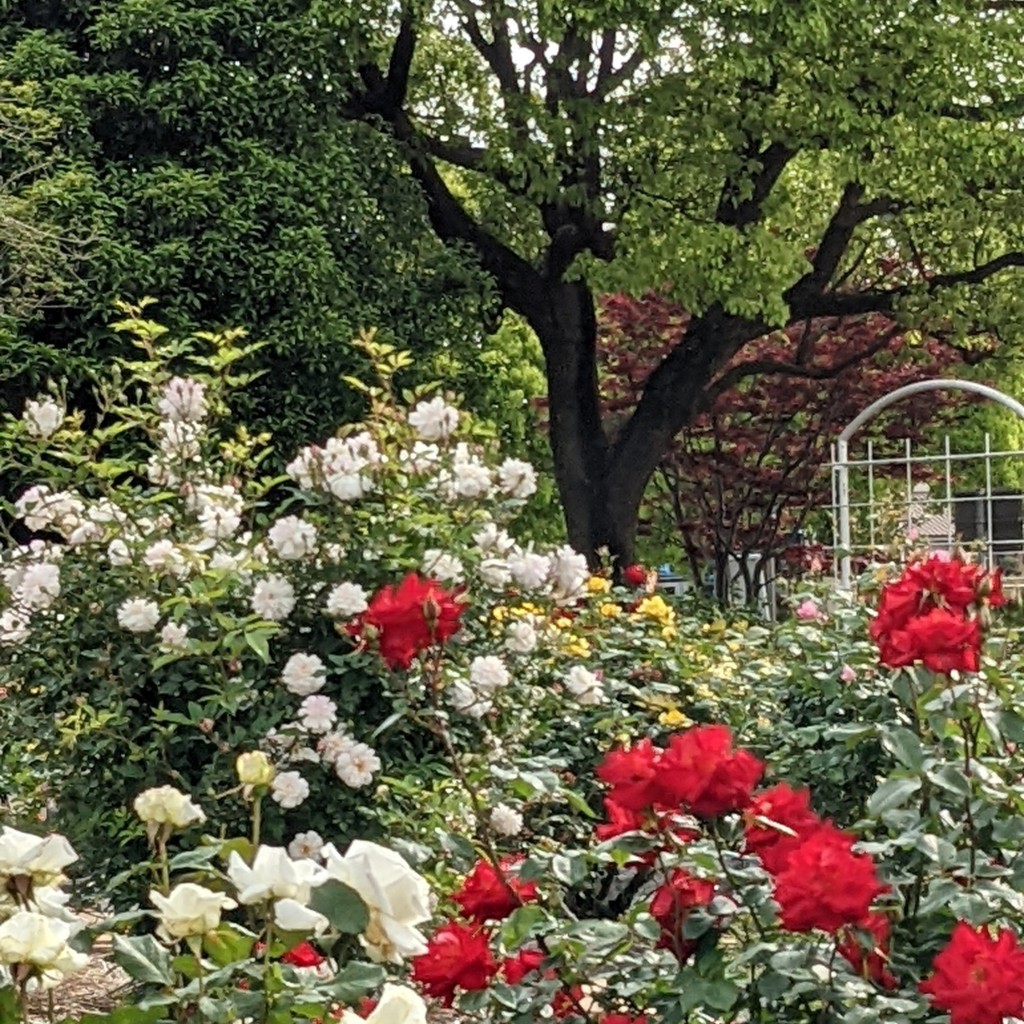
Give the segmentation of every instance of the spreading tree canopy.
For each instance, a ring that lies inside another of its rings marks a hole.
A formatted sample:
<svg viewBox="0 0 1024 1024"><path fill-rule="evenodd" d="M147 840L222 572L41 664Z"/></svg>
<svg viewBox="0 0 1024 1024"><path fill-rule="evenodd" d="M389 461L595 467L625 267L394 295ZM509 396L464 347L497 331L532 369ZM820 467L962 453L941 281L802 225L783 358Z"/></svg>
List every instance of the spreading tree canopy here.
<svg viewBox="0 0 1024 1024"><path fill-rule="evenodd" d="M359 28L364 53L343 111L398 142L427 198L433 228L446 243L470 251L494 280L502 302L525 318L539 337L546 365L554 466L571 542L594 557L603 548L621 559L631 558L638 508L649 479L679 431L704 409L716 374L753 340L815 318L881 314L949 336L988 332L1011 338L1024 321L1018 270L1024 263L1024 7L1000 0L366 0ZM595 291L621 289L637 294L658 287L693 313L684 338L654 369L630 418L612 423L602 418L597 385ZM750 374L805 373L815 353L804 349L790 361L750 359Z"/></svg>

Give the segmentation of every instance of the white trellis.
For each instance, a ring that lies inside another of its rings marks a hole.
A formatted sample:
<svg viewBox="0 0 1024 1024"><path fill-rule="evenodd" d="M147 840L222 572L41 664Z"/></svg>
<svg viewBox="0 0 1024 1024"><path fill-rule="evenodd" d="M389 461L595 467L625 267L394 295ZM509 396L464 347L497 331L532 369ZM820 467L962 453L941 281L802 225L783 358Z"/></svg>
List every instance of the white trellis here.
<svg viewBox="0 0 1024 1024"><path fill-rule="evenodd" d="M843 429L833 447L833 502L835 518L835 541L839 587L849 591L852 581L852 559L857 550L875 551L874 518L875 485L878 469L890 473L898 466L904 467L906 486L905 499L907 526L915 526L917 521L929 522L933 532L944 533L948 544L956 539L955 511L957 502L971 501L981 509L988 564L994 565L997 554L993 528L993 506L995 500L1019 500L1024 511L1024 494L994 495L992 467L994 460L1024 457L1024 451L993 451L988 433L981 452L960 453L952 451L948 435L941 455L914 455L909 437L905 442L904 455L892 458L875 458L870 440L863 458L851 458L850 443L857 431L888 407L910 396L930 391L957 390L977 394L1000 404L1024 420L1024 404L992 387L970 381L950 379L930 379L901 387L870 404ZM942 516L928 516L929 493L914 483L914 465L922 465L944 469L945 491ZM984 460L985 490L967 498L954 496L953 467L969 460ZM855 507L866 508L869 526L867 543L855 545L851 525L851 510ZM850 472L862 471L867 478L867 500L851 505ZM1024 554L1024 538L1022 534L1020 554Z"/></svg>

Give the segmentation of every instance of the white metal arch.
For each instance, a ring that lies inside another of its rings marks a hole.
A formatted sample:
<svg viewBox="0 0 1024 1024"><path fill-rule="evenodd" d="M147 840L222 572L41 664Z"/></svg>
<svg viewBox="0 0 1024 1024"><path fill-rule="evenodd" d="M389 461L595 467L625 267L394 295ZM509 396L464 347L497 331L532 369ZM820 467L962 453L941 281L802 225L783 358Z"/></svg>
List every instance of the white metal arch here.
<svg viewBox="0 0 1024 1024"><path fill-rule="evenodd" d="M889 406L912 395L935 390L960 390L980 395L1002 405L1024 420L1024 404L1010 396L990 386L970 381L951 379L931 379L905 385L876 400L859 413L843 430L837 440L834 467L839 524L839 544L842 551L840 563L840 586L845 590L849 590L851 585L851 538L849 476L849 442L857 431Z"/></svg>

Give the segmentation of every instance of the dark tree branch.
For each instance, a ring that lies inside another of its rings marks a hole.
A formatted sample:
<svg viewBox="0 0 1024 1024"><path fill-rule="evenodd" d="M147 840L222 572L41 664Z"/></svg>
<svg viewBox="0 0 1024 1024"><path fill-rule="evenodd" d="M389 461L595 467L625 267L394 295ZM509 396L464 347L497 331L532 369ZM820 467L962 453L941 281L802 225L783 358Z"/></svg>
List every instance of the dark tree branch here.
<svg viewBox="0 0 1024 1024"><path fill-rule="evenodd" d="M871 290L848 293L830 292L818 295L802 295L791 301L791 312L794 319L856 315L867 313L892 313L900 300L920 290L922 286L918 285L882 290ZM1001 271L1016 267L1024 267L1024 251L1011 251L969 270L934 275L922 284L924 288L929 293L960 285L976 285L982 283Z"/></svg>
<svg viewBox="0 0 1024 1024"><path fill-rule="evenodd" d="M744 162L755 162L759 167L745 180L741 172L738 178L727 181L723 188L715 215L717 222L742 229L760 220L762 215L762 206L783 171L798 150L779 142L773 142L763 150L758 150L756 142L751 140L747 150L743 155ZM741 185L744 181L750 184L750 195L741 198Z"/></svg>
<svg viewBox="0 0 1024 1024"><path fill-rule="evenodd" d="M385 87L387 104L395 109L402 107L406 99L413 55L415 50L416 40L415 22L411 13L407 9L401 18L399 31L390 55Z"/></svg>

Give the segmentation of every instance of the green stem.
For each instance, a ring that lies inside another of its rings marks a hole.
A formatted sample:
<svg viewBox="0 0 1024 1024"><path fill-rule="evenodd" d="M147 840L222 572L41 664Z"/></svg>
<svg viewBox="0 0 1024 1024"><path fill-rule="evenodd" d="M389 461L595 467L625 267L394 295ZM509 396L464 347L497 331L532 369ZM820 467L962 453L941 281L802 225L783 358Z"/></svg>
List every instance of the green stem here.
<svg viewBox="0 0 1024 1024"><path fill-rule="evenodd" d="M253 801L252 824L252 842L254 847L258 847L260 842L261 824L261 806L262 796L255 796Z"/></svg>

